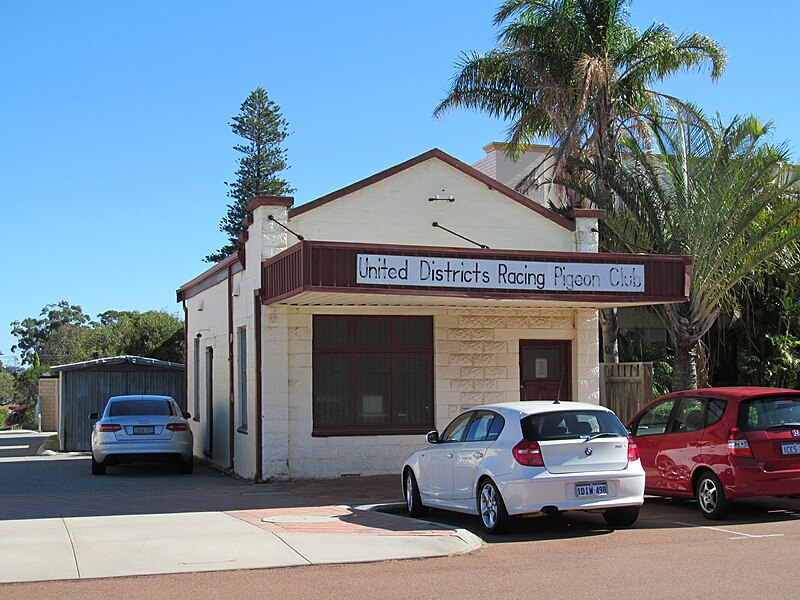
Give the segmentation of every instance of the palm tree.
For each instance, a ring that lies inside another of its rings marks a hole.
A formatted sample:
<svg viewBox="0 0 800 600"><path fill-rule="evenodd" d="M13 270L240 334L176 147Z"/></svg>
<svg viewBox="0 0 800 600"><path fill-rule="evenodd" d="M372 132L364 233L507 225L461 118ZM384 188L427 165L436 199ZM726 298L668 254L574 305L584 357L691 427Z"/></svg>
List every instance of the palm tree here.
<svg viewBox="0 0 800 600"><path fill-rule="evenodd" d="M552 138L554 148L554 178L566 173L569 158L589 152L603 164L614 157L620 132L641 126L641 116L656 111L662 97L651 89L652 84L682 70L709 68L715 81L724 71L726 53L717 42L701 34L677 35L663 24L655 24L640 34L628 22L629 0L506 0L499 8L493 23L501 28L498 47L485 54L465 53L457 63L457 71L448 94L434 110L435 117L455 107L476 109L509 121L508 150L512 156L518 156L528 144L544 137ZM526 183L529 187L535 179L529 178Z"/></svg>
<svg viewBox="0 0 800 600"><path fill-rule="evenodd" d="M652 120L647 140L630 137L625 141L625 155L605 172L603 186L577 186L580 192L589 196L606 193L603 187L608 186L618 197L621 206L608 214L604 224L610 237L636 251L691 255L693 259L692 284L688 302L664 306L666 321L675 349L673 389L690 389L698 386L697 360L700 339L708 332L727 303L733 300L733 290L772 265L786 260L797 248L796 242L800 237L800 205L797 194L800 178L794 169L787 168L788 153L785 147L767 143L772 124L763 124L753 117L738 117L725 126L718 117L710 122L692 107L671 103L672 113Z"/></svg>
<svg viewBox="0 0 800 600"><path fill-rule="evenodd" d="M616 155L621 132L633 133L642 127L644 116L657 112L663 97L652 90L652 84L681 70L710 68L712 79L716 80L724 70L727 55L717 42L701 34L677 35L663 24L655 24L640 34L628 22L629 0L505 0L493 20L501 29L498 46L486 54L466 53L461 58L449 92L433 112L436 117L455 107L480 110L509 121L508 153L517 158L528 144L544 137L551 138L554 148L548 169L541 169L546 160L521 181L519 187L524 192L534 185L562 180L569 174L579 176L569 165L576 158L589 156L595 164L595 171L603 174ZM616 341L616 308L602 311L604 362L619 362ZM611 199L608 194L599 200L604 207Z"/></svg>

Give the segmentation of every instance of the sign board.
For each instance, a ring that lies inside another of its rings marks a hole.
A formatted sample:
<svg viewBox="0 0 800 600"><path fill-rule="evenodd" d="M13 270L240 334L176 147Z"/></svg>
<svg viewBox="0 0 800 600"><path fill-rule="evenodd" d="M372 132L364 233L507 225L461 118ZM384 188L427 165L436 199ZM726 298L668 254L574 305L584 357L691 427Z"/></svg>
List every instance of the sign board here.
<svg viewBox="0 0 800 600"><path fill-rule="evenodd" d="M357 283L400 286L417 286L474 289L498 289L544 291L568 291L645 293L644 264L621 264L546 262L386 255L376 254L357 254Z"/></svg>

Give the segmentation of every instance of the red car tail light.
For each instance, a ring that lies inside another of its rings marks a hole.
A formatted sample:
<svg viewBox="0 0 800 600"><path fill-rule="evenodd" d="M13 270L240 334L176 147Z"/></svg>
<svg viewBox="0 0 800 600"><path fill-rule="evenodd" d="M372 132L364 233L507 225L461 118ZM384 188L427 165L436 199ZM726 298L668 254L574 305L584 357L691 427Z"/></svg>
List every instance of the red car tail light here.
<svg viewBox="0 0 800 600"><path fill-rule="evenodd" d="M744 457L753 457L753 453L745 436L736 426L729 431L727 445L728 451L731 456Z"/></svg>
<svg viewBox="0 0 800 600"><path fill-rule="evenodd" d="M118 424L101 424L98 428L98 432L116 432L122 430L122 426Z"/></svg>
<svg viewBox="0 0 800 600"><path fill-rule="evenodd" d="M189 425L185 423L170 423L166 425L166 429L173 432L178 431L189 431Z"/></svg>
<svg viewBox="0 0 800 600"><path fill-rule="evenodd" d="M634 462L640 459L640 456L636 442L628 435L628 441L627 462Z"/></svg>
<svg viewBox="0 0 800 600"><path fill-rule="evenodd" d="M513 454L518 463L525 466L537 466L542 467L544 464L539 444L537 442L523 439L513 448Z"/></svg>

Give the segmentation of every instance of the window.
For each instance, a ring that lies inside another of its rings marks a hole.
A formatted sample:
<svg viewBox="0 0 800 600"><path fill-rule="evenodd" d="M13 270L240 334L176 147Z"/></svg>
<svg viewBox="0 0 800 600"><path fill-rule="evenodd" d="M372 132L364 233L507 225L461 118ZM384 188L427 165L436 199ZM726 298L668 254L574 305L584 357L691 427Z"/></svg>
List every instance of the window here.
<svg viewBox="0 0 800 600"><path fill-rule="evenodd" d="M165 400L145 399L138 399L136 400L119 400L111 403L108 413L108 417L135 416L175 416L176 413L170 401Z"/></svg>
<svg viewBox="0 0 800 600"><path fill-rule="evenodd" d="M470 425L465 440L466 442L483 441L495 441L499 435L504 423L503 417L495 413L486 411L480 411Z"/></svg>
<svg viewBox="0 0 800 600"><path fill-rule="evenodd" d="M641 414L632 428L633 435L640 436L665 434L668 420L674 406L675 399L669 399L658 403Z"/></svg>
<svg viewBox="0 0 800 600"><path fill-rule="evenodd" d="M780 396L770 396L743 401L739 406L738 427L743 431L765 431L771 429L780 429L784 427L800 427L800 395L782 395Z"/></svg>
<svg viewBox="0 0 800 600"><path fill-rule="evenodd" d="M350 435L424 433L433 428L433 317L365 316L330 316L316 315L313 322L313 435Z"/></svg>
<svg viewBox="0 0 800 600"><path fill-rule="evenodd" d="M238 363L238 385L240 430L247 431L248 420L247 415L248 411L247 392L247 339L245 326L237 329Z"/></svg>
<svg viewBox="0 0 800 600"><path fill-rule="evenodd" d="M680 433L697 431L703 429L704 413L704 400L700 398L685 397L680 399L679 404L672 421L671 432L676 433Z"/></svg>
<svg viewBox="0 0 800 600"><path fill-rule="evenodd" d="M548 412L529 415L521 421L523 436L526 440L535 441L542 441L566 439L574 439L586 436L612 436L627 437L627 430L613 413L606 411L584 410L569 410L567 411Z"/></svg>
<svg viewBox="0 0 800 600"><path fill-rule="evenodd" d="M455 418L447 427L443 432L440 438L441 443L461 442L467 427L474 413L472 412L467 412Z"/></svg>

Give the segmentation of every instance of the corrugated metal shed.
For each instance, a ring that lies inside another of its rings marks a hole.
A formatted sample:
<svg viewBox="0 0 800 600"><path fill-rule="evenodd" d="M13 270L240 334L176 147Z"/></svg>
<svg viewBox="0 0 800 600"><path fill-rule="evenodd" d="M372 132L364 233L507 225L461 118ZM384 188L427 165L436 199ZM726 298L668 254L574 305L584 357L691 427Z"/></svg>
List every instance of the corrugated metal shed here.
<svg viewBox="0 0 800 600"><path fill-rule="evenodd" d="M89 451L92 422L87 416L93 412L102 412L108 399L112 396L130 394L159 394L173 397L184 410L186 406L184 383L184 364L133 356L120 356L52 367L50 371L59 375L60 381L59 408L59 438L62 451Z"/></svg>

